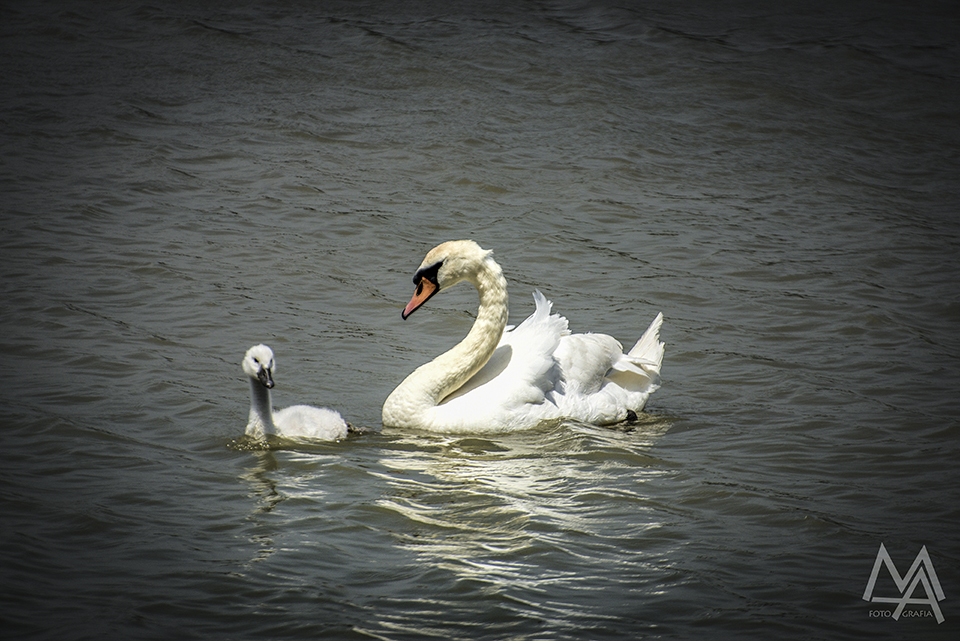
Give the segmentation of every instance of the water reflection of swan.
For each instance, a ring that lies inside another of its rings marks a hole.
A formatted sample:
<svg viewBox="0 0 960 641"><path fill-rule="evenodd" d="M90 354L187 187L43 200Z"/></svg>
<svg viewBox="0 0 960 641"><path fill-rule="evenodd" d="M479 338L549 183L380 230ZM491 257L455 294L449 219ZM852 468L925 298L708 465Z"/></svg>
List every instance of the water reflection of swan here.
<svg viewBox="0 0 960 641"><path fill-rule="evenodd" d="M321 408L304 405L291 406L273 413L270 389L274 386L273 375L275 368L275 361L273 351L265 345L260 344L250 348L243 359L242 368L249 378L251 387L251 405L246 434L256 439L265 439L267 435L276 435L292 438L306 438L328 440L337 440L347 437L349 427L337 411Z"/></svg>
<svg viewBox="0 0 960 641"><path fill-rule="evenodd" d="M548 421L571 419L598 425L611 424L634 418L658 386L663 347L657 335L663 318L659 313L633 348L625 353L614 338L601 334L570 334L565 318L550 313L551 303L535 291L536 311L516 329L504 331L508 315L506 280L490 253L471 241L453 241L441 244L429 252L414 277L416 293L402 314L405 319L435 294L463 281L473 283L480 295L480 308L472 329L460 344L412 372L389 396L382 409L383 425L452 433L504 432L530 428Z"/></svg>
<svg viewBox="0 0 960 641"><path fill-rule="evenodd" d="M589 583L593 564L616 559L623 569L647 561L632 553L645 530L662 526L663 512L644 494L644 481L664 475L666 465L649 452L660 435L668 429L671 420L645 416L632 433L570 422L517 435L509 434L494 437L438 435L397 436L384 445L380 471L370 470L388 487L377 504L389 514L403 516L407 524L395 527L401 544L418 555L424 565L455 574L495 592L540 591L548 581L576 584Z"/></svg>

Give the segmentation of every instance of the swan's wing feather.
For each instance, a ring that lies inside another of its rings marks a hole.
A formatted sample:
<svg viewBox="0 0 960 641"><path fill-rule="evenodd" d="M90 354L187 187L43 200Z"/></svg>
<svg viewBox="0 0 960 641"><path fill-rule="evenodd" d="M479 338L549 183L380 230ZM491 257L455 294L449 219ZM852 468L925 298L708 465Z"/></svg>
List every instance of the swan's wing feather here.
<svg viewBox="0 0 960 641"><path fill-rule="evenodd" d="M556 352L556 357L560 366L561 378L558 392L568 395L588 395L598 392L604 383L606 373L621 360L623 355L621 344L609 335L588 333L564 336Z"/></svg>
<svg viewBox="0 0 960 641"><path fill-rule="evenodd" d="M649 395L659 387L660 379L659 372L663 354L663 345L659 340L658 334L663 315L658 315L634 347L627 353L622 353L622 346L610 336L599 334L577 334L563 337L555 355L561 367L561 384L557 389L556 402L565 416L575 416L587 421L601 424L616 422L626 418L628 410L640 411Z"/></svg>
<svg viewBox="0 0 960 641"><path fill-rule="evenodd" d="M552 304L539 290L534 290L535 311L513 331L504 333L499 345L509 345L513 352L508 377L515 384L525 384L533 386L544 393L554 388L558 375L555 353L563 338L569 334L568 321L558 314L551 314Z"/></svg>
<svg viewBox="0 0 960 641"><path fill-rule="evenodd" d="M558 376L557 364L553 354L562 338L568 331L566 318L550 313L552 305L539 291L534 291L536 310L512 331L505 331L494 354L485 366L456 392L448 396L440 407L457 414L468 410L488 414L492 408L501 413L516 413L521 406L542 404L547 393L554 389Z"/></svg>

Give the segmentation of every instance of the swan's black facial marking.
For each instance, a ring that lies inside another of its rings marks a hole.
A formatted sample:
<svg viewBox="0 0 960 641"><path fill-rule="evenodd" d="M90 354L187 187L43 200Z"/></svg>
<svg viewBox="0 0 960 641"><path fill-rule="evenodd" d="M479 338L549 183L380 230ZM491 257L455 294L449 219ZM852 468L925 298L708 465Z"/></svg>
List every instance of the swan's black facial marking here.
<svg viewBox="0 0 960 641"><path fill-rule="evenodd" d="M442 260L430 266L419 269L415 274L413 278L414 285L417 285L417 295L421 294L422 290L422 280L426 279L433 283L439 291L438 272L443 264Z"/></svg>

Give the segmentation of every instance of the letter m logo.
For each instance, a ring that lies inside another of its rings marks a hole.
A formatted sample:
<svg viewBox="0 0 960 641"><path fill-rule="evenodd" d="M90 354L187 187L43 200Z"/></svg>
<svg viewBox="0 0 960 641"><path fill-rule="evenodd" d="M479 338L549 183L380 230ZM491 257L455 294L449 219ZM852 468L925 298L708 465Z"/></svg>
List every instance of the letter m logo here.
<svg viewBox="0 0 960 641"><path fill-rule="evenodd" d="M898 604L893 614L893 619L898 619L907 604L926 604L930 606L939 624L944 621L938 602L944 600L945 597L926 547L923 546L907 572L901 576L882 542L881 544L869 580L862 598L867 601ZM899 598L873 596L875 585L882 565L886 567L901 595ZM922 584L927 598L913 598L914 591Z"/></svg>

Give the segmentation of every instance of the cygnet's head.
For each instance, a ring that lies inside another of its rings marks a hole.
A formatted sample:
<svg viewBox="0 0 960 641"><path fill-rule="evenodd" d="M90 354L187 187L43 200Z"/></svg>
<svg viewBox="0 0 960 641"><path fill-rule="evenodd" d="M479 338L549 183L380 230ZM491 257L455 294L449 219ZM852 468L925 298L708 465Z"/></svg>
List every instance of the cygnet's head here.
<svg viewBox="0 0 960 641"><path fill-rule="evenodd" d="M242 363L243 370L250 378L258 381L265 387L269 389L274 387L273 374L275 367L274 355L271 349L267 345L260 344L250 348L247 352Z"/></svg>

